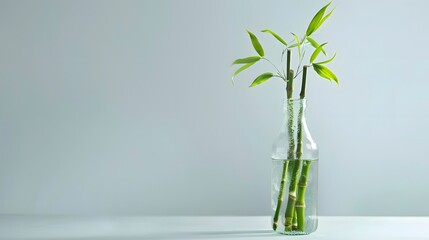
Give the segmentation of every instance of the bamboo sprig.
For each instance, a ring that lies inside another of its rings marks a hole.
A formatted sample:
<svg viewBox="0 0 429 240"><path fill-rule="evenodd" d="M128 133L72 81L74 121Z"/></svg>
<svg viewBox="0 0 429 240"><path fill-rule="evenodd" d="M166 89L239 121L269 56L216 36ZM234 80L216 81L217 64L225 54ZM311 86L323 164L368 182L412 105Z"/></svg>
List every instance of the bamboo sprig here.
<svg viewBox="0 0 429 240"><path fill-rule="evenodd" d="M265 82L274 77L278 77L288 84L290 67L291 61L287 61L286 71L283 70L283 58L285 51L290 51L294 48L297 48L298 54L298 66L292 79L296 78L302 72L301 65L304 59L305 51L304 47L310 45L315 48L315 49L309 61L310 65L318 75L331 81L338 83L338 79L334 73L324 65L334 60L336 54L330 59L318 62L314 62L317 58L320 52L322 52L327 56L324 46L328 43L320 44L310 36L320 28L321 26L329 17L332 14L333 10L326 14L325 14L327 7L332 3L328 3L316 13L309 25L302 39L292 32L293 40L288 43L279 35L273 31L267 29L261 31L271 35L286 48L282 51L281 58L281 68L277 67L271 60L265 56L265 52L258 38L251 31L246 30L250 38L252 44L258 56L252 56L235 60L232 64L242 64L244 65L235 71L232 77L232 83L234 83L234 79L238 74L257 63L262 59L267 61L273 66L277 73L277 74L269 72L259 75L249 87L253 87Z"/></svg>
<svg viewBox="0 0 429 240"><path fill-rule="evenodd" d="M274 67L276 73L268 72L261 74L255 78L250 87L259 85L275 77L280 78L286 83L287 105L287 113L288 119L287 123L289 143L287 157L283 162L282 173L278 198L273 220L273 230L277 229L285 194L288 176L289 175L290 181L288 199L286 209L284 213L285 218L283 222L285 226L285 231L289 231L296 230L305 231L305 196L308 174L310 170L311 161L302 159L303 153L302 125L304 106L302 100L299 109L297 118L296 141L295 140L294 116L295 112L293 101L293 89L294 79L302 73L301 91L299 95L301 100L305 98L305 94L307 71L310 67L320 76L336 83L339 84L337 76L325 65L334 59L336 55L326 60L316 62L316 61L321 52L327 57L324 47L327 43L320 44L310 36L320 28L320 27L332 13L333 9L325 15L326 10L331 3L329 3L318 11L309 24L303 37L301 39L297 34L292 33L294 40L288 42L271 30L263 30L262 32L270 34L276 39L285 47L281 54L280 63L282 67L278 67L270 60L265 55L264 49L255 34L247 30L249 36L254 49L258 55L237 59L232 63L243 65L235 71L232 77L232 83L238 74L260 61L261 59L266 61ZM295 73L291 68L291 52L295 47L298 52L298 64ZM309 63L301 68L305 55L307 45L310 45L315 49L309 58ZM286 70L283 63L285 52L287 56Z"/></svg>

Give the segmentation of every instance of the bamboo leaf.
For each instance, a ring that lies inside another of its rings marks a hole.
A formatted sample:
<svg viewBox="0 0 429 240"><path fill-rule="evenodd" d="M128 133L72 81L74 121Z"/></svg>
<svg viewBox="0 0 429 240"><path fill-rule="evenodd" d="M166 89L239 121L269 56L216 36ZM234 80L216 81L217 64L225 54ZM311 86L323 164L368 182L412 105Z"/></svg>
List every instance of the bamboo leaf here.
<svg viewBox="0 0 429 240"><path fill-rule="evenodd" d="M257 53L262 57L264 56L264 51L259 41L255 35L251 32L248 29L247 31L249 35L253 46Z"/></svg>
<svg viewBox="0 0 429 240"><path fill-rule="evenodd" d="M317 47L313 53L310 58L310 63L313 63L314 61L317 57L323 48L323 46L327 44L328 43L324 43L322 44L318 47Z"/></svg>
<svg viewBox="0 0 429 240"><path fill-rule="evenodd" d="M294 48L298 46L299 45L295 43L291 45L290 44L288 48L290 49Z"/></svg>
<svg viewBox="0 0 429 240"><path fill-rule="evenodd" d="M321 21L319 23L316 29L314 30L316 30L325 22L328 17L329 19L329 17L332 13L334 10L334 9L330 11L327 15L323 17Z"/></svg>
<svg viewBox="0 0 429 240"><path fill-rule="evenodd" d="M252 57L248 57L235 60L232 64L232 65L237 64L242 64L253 63L258 61L262 58L258 56L250 56Z"/></svg>
<svg viewBox="0 0 429 240"><path fill-rule="evenodd" d="M313 33L320 27L322 19L327 7L332 3L330 1L329 3L319 10L313 18L308 27L306 32L306 36L310 36Z"/></svg>
<svg viewBox="0 0 429 240"><path fill-rule="evenodd" d="M258 76L249 87L253 87L258 85L268 80L273 77L273 73L267 72L268 73L264 73Z"/></svg>
<svg viewBox="0 0 429 240"><path fill-rule="evenodd" d="M307 36L306 38L309 43L315 48L317 48L321 45L318 43L313 39ZM323 52L326 57L327 55L327 54L325 50L323 49L325 48L322 48L322 52Z"/></svg>
<svg viewBox="0 0 429 240"><path fill-rule="evenodd" d="M336 55L336 53L333 55L334 56L329 59L321 62L318 62L314 64L320 65L328 63L335 59Z"/></svg>
<svg viewBox="0 0 429 240"><path fill-rule="evenodd" d="M299 45L295 43L288 46L289 50L290 49L294 48L298 46ZM304 42L300 44L301 47L307 45L308 45L308 43L304 43Z"/></svg>
<svg viewBox="0 0 429 240"><path fill-rule="evenodd" d="M246 64L241 67L235 71L232 77L232 81L231 79L233 86L234 84L234 78L240 73L251 66L257 62L252 62L247 64Z"/></svg>
<svg viewBox="0 0 429 240"><path fill-rule="evenodd" d="M326 67L322 65L317 64L313 64L313 67L317 74L322 77L332 81L332 80L336 82L339 86L339 82L337 77L331 70Z"/></svg>
<svg viewBox="0 0 429 240"><path fill-rule="evenodd" d="M286 40L285 42L279 35L274 32L270 30L266 29L267 30L262 30L262 32L269 33L273 36L279 41L286 46L287 46Z"/></svg>
<svg viewBox="0 0 429 240"><path fill-rule="evenodd" d="M298 53L300 59L301 57L301 43L298 36L296 34L292 33L291 33L294 37L298 48Z"/></svg>

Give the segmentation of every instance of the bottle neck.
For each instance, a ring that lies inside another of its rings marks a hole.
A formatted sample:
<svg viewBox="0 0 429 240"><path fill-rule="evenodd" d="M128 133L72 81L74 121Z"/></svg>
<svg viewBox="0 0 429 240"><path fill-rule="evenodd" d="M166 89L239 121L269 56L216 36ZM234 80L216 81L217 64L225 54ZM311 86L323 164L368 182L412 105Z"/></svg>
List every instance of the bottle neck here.
<svg viewBox="0 0 429 240"><path fill-rule="evenodd" d="M306 127L305 113L306 107L306 99L286 99L284 102L284 118L283 131L291 133L292 132L297 132L299 127Z"/></svg>
<svg viewBox="0 0 429 240"><path fill-rule="evenodd" d="M311 135L307 126L305 117L306 103L306 99L288 99L284 101L284 121L277 139L273 146L275 159L314 159L318 158L317 153L317 147Z"/></svg>
<svg viewBox="0 0 429 240"><path fill-rule="evenodd" d="M293 113L297 112L296 113L300 112L303 114L305 113L307 101L304 97L304 99L286 99L285 98L283 107L285 114L291 114L291 116L292 116L296 115L294 114ZM292 111L292 114L291 113Z"/></svg>
<svg viewBox="0 0 429 240"><path fill-rule="evenodd" d="M301 159L303 154L303 142L306 137L307 125L306 127L305 117L306 99L286 99L285 102L285 131L288 136L288 150L287 159Z"/></svg>

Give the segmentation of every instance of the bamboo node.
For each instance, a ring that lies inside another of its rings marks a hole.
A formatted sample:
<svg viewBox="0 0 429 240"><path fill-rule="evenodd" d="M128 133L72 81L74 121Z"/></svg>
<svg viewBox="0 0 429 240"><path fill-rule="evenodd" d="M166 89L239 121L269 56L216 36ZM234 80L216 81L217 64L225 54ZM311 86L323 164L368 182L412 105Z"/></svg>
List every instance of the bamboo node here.
<svg viewBox="0 0 429 240"><path fill-rule="evenodd" d="M274 222L273 225L273 229L276 230L278 226L278 222Z"/></svg>

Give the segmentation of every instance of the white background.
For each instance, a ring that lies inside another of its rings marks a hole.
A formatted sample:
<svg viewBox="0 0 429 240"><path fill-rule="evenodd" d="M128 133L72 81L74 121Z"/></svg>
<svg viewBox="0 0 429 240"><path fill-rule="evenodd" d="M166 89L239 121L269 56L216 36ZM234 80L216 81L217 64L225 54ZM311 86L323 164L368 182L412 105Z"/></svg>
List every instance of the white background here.
<svg viewBox="0 0 429 240"><path fill-rule="evenodd" d="M290 31L302 35L315 12L327 2L310 0L290 1L234 1L166 0L160 1L0 1L0 214L103 214L165 215L270 215L270 196L271 146L282 121L282 104L285 86L277 78L253 89L247 88L255 76L272 69L266 64L257 65L239 77L234 87L229 81L235 68L230 66L231 60L255 54L244 29L249 28L258 35L269 57L277 62L281 48L272 37L257 32L268 27L291 41ZM308 124L320 149L320 215L429 215L428 160L426 155L429 140L428 119L428 54L429 30L427 30L429 1L369 1L338 0L332 4L337 9L315 37L322 42L329 41L327 48L331 54L337 50L337 58L330 66L340 78L341 88L311 73L308 82Z"/></svg>

